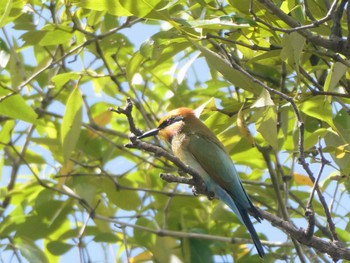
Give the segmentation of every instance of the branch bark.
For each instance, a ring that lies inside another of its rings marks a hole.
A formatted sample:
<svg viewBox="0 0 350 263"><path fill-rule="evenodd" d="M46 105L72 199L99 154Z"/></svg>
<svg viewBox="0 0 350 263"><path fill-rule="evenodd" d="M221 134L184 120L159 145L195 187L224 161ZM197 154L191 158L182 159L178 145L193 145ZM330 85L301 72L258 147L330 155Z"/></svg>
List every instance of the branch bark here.
<svg viewBox="0 0 350 263"><path fill-rule="evenodd" d="M277 227L290 236L293 240L297 240L301 244L311 247L321 253L326 253L332 258L334 262L340 259L350 260L350 250L342 245L342 243L336 240L331 241L327 241L313 235L313 231L309 229L305 230L301 228L297 228L291 223L266 211L259 209L261 216L273 225ZM161 178L169 182L183 183L193 185L196 189L200 189L199 194L202 190L210 199L210 193L206 193L204 184L199 174L194 170L192 168L185 165L177 158L159 146L143 142L137 139L133 133L129 136L130 142L124 146L130 148L134 148L155 154L157 156L162 156L173 163L182 171L192 176L191 179L173 176L168 174L161 174ZM129 104L123 111L113 110L113 111L124 114L128 117L130 128L135 129L134 131L140 131L134 125L131 113L132 108ZM156 230L154 233L162 235L168 235L161 230L159 234ZM129 99L127 104L131 103ZM266 242L262 241L263 245Z"/></svg>

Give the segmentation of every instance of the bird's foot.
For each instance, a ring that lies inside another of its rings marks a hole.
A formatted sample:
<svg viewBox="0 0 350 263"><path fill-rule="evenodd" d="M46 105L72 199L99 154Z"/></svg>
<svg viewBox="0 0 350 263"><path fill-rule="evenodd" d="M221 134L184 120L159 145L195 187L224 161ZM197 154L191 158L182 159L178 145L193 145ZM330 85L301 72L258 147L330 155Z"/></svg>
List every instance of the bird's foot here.
<svg viewBox="0 0 350 263"><path fill-rule="evenodd" d="M206 195L208 199L209 200L213 200L215 197L215 193L211 191L207 191L209 190L205 187L203 188L200 187L200 188L196 186L194 186L193 185L192 190L193 195L197 196L201 194Z"/></svg>

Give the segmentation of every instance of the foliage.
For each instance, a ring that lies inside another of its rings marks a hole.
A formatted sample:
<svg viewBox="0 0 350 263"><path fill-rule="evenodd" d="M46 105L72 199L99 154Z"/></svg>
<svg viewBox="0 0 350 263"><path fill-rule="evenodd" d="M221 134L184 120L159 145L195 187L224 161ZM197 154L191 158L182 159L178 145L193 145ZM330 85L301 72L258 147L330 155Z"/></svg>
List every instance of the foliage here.
<svg viewBox="0 0 350 263"><path fill-rule="evenodd" d="M347 209L350 169L350 111L349 60L349 42L341 34L347 32L348 17L342 17L347 1L279 1L261 0L243 1L183 0L175 1L153 0L134 1L130 0L40 1L11 0L1 2L0 67L0 116L1 218L0 223L1 257L3 261L56 262L79 255L81 261L130 262L169 262L177 259L183 262L252 262L258 259L247 232L234 215L217 200L210 201L203 197L194 197L187 185L164 182L158 176L163 172L177 174L177 167L166 158L140 150L127 148L130 118L108 111L108 107L124 107L128 97L134 106L132 114L136 127L145 130L155 127L159 118L168 110L182 106L201 108L201 119L219 136L237 166L246 189L256 205L275 217L266 216L262 226L255 224L267 251L266 261L331 261L325 253L330 244L321 245L312 235L348 247L350 241ZM350 251L345 248L331 255L332 259L349 259ZM155 139L154 144L169 150L168 146ZM283 222L291 222L288 228ZM276 232L277 227L285 233Z"/></svg>

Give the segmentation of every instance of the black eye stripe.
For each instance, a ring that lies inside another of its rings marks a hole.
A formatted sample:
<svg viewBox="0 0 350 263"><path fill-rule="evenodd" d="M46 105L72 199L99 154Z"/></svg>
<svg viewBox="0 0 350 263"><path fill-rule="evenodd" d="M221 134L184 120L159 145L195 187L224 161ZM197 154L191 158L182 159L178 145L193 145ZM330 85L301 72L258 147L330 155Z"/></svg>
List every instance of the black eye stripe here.
<svg viewBox="0 0 350 263"><path fill-rule="evenodd" d="M160 129L162 129L176 122L183 120L185 118L182 116L174 116L176 117L171 117L163 121L158 127Z"/></svg>

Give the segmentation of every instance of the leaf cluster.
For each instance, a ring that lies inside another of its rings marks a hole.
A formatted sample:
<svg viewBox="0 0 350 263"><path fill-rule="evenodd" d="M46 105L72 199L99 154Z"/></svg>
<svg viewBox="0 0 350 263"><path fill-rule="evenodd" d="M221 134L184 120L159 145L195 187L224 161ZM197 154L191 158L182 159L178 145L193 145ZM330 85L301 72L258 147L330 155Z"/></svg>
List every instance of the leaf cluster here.
<svg viewBox="0 0 350 263"><path fill-rule="evenodd" d="M349 30L348 1L283 1L257 0L245 1L183 0L175 1L153 0L134 0L37 1L11 0L2 2L0 24L0 153L0 218L1 259L5 261L56 262L69 259L79 253L80 261L131 262L168 262L176 260L184 262L251 262L258 259L246 230L220 201L193 196L188 185L162 181L158 175L163 172L184 176L169 159L143 150L123 147L129 140L131 118L108 111L109 107L123 107L128 97L133 106L132 120L137 129L146 130L156 127L158 119L168 110L183 106L197 108L201 118L225 145L237 167L247 191L257 206L282 220L266 216L262 226L256 226L267 252L266 261L310 261L329 262L327 244L317 240L335 241L342 248L338 255L330 254L332 260L349 259L349 209L345 204L349 201L350 151L350 126L349 45L345 36ZM170 152L169 146L155 138L150 147L159 146ZM279 235L276 226L285 233Z"/></svg>

